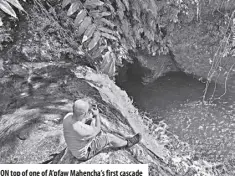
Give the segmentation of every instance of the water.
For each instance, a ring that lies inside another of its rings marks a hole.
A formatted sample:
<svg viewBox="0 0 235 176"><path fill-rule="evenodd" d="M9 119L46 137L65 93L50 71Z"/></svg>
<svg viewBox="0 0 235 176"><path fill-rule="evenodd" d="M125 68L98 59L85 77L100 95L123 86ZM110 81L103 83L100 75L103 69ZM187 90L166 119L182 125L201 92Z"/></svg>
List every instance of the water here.
<svg viewBox="0 0 235 176"><path fill-rule="evenodd" d="M208 161L221 162L228 160L235 159L235 93L228 92L219 101L214 99L218 97L224 93L224 87L218 86L218 84L212 100L215 100L210 104L206 105L202 103L202 99L205 87L205 84L181 72L171 73L146 86L142 85L139 79L128 79L126 82L118 83L120 87L127 91L130 97L132 97L136 106L143 111L148 112L150 116L156 124L160 120L162 120L168 124L170 131L179 136L179 139L189 143L196 152L195 157L202 158ZM215 86L211 84L208 90L207 99L211 97Z"/></svg>

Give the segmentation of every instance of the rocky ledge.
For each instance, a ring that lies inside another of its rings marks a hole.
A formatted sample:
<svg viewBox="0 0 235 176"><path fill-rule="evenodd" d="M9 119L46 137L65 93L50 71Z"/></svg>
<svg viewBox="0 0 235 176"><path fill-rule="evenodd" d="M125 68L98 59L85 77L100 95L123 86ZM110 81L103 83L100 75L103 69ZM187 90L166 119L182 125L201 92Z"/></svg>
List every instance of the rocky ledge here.
<svg viewBox="0 0 235 176"><path fill-rule="evenodd" d="M140 132L143 136L141 143L127 150L106 150L84 163L145 163L149 164L149 170L151 175L187 175L208 174L213 175L215 168L219 168L217 172L222 173L224 168L214 164L210 164L204 161L198 160L194 160L193 153L188 145L179 141L176 137L167 131L167 125L163 123L155 124L147 117L138 112L125 92L115 85L115 83L106 76L98 73L87 67L77 67L63 63L43 63L30 65L30 63L24 63L26 70L32 69L28 75L28 81L15 75L6 74L1 80L1 111L2 115L0 121L0 141L1 145L0 152L0 163L80 163L71 154L67 149L63 136L62 127L62 120L65 114L71 110L72 102L76 99L85 97L98 104L102 117L102 130L108 132L118 135L127 136Z"/></svg>

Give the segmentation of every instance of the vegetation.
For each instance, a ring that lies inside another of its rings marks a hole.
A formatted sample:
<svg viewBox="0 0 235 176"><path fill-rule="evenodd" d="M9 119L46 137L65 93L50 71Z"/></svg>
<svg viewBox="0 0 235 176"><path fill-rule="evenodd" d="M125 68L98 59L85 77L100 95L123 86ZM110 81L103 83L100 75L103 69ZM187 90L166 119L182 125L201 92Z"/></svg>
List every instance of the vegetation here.
<svg viewBox="0 0 235 176"><path fill-rule="evenodd" d="M208 71L199 65L192 65L196 59L209 62L211 69L205 78L208 78L208 82L205 92L204 98L209 84L215 74L216 70L220 70L224 64L230 65L225 70L225 92L228 78L234 67L235 45L235 15L233 3L228 0L141 0L64 0L60 1L52 0L34 0L23 4L20 0L0 0L0 53L0 72L0 76L7 74L13 77L16 85L9 84L9 87L13 87L20 90L22 86L28 94L18 92L13 95L7 100L3 97L5 113L9 113L9 106L14 111L19 104L25 102L24 99L31 96L32 92L41 86L40 80L45 81L45 85L54 83L59 84L58 92L70 92L69 86L73 87L74 94L71 99L77 97L76 91L88 91L84 87L76 85L78 81L74 79L68 79L62 71L54 67L61 66L67 66L63 70L71 77L70 66L75 64L60 63L61 60L80 62L86 60L92 67L97 62L111 58L114 60L116 65L121 66L123 59L130 61L131 60L128 56L129 51L145 50L149 55L166 54L172 52L178 41L183 41L188 40L192 41L192 47L199 52L203 52L208 49L200 51L194 43L201 43L197 40L202 28L204 33L200 39L208 45L212 43L217 52L213 53L213 56L209 58L198 57L198 53L194 54L193 57L184 57L182 63L186 60L189 60L187 64L200 70ZM144 122L149 125L149 130L152 134L165 130L165 126L161 127L154 126L150 120L146 118ZM48 105L58 94L50 92L53 87L57 90L57 86L53 85L48 88L48 94L53 95L48 101ZM18 11L25 12L24 8L29 14L26 21ZM46 65L45 69L37 70L36 66L42 64ZM184 40L178 34L186 28L184 37ZM22 101L11 103L21 95ZM203 20L209 13L212 17L212 20L209 19ZM169 147L173 153L176 149L173 144ZM20 23L24 28L19 29L14 26ZM61 75L65 77L60 82L56 82ZM14 44L5 50L3 46L7 46L9 44ZM38 107L42 101L45 105L44 99L39 99ZM44 88L35 96L43 94ZM7 82L9 77L5 78L0 81ZM48 70L49 64L53 65L52 69ZM106 82L106 77L101 76ZM188 72L186 67L183 71ZM5 65L5 61L11 61L6 64ZM54 73L59 75L53 77ZM51 78L47 74L52 74ZM167 137L165 135L157 137ZM227 58L233 58L228 61ZM6 65L10 68L4 68ZM189 31L189 35L185 35ZM91 95L90 91L87 95Z"/></svg>
<svg viewBox="0 0 235 176"><path fill-rule="evenodd" d="M25 12L23 8L19 2L18 0L0 0L0 9L11 16L15 18L17 18L17 16L14 9L11 7L11 5L20 10Z"/></svg>
<svg viewBox="0 0 235 176"><path fill-rule="evenodd" d="M217 34L211 39L221 41L218 51L215 55L214 59L209 58L212 64L212 68L209 72L207 77L209 81L213 76L214 70L219 69L219 64L221 60L215 58L219 58L234 54L234 14L232 10L232 3L228 0L223 1L217 0L209 0L205 1L195 0L168 0L164 1L150 0L137 0L133 1L129 0L64 0L58 4L50 0L42 1L34 0L33 3L38 5L41 9L40 13L43 13L47 19L40 25L44 26L39 30L44 31L43 27L49 27L50 29L50 35L55 34L55 38L59 37L60 42L66 43L67 47L64 51L68 51L70 55L81 56L85 56L93 61L101 57L105 59L108 57L113 59L118 66L122 66L122 59L131 60L128 56L128 51L145 50L149 55L166 54L174 48L173 42L179 36L175 36L174 32L187 25L196 24L200 25L203 20L203 15L220 13L224 22L219 24L219 33L213 24L208 24L208 28L211 27L211 32ZM0 8L12 17L17 18L15 10L25 11L18 0L0 0ZM0 45L2 49L2 43L8 43L12 41L12 37L8 31L10 29L1 27L0 30ZM0 27L6 18L0 18ZM71 53L72 48L74 49Z"/></svg>
<svg viewBox="0 0 235 176"><path fill-rule="evenodd" d="M170 23L174 23L178 22L178 15L181 11L187 13L184 9L183 2L177 1L166 1L168 2L150 0L148 1L139 0L135 1L122 0L114 0L116 1L108 0L103 1L97 0L93 1L89 0L83 1L77 0L73 1L69 0L64 0L62 6L64 8L69 6L67 13L68 16L74 16L74 23L75 27L78 27L78 36L82 36L80 40L81 43L86 50L90 52L92 57L97 56L97 53L101 53L110 46L115 52L115 54L123 56L128 50L143 49L147 49L150 53L154 55L157 53L167 53L169 50L168 46L169 42L165 33L165 27ZM119 49L119 53L115 51Z"/></svg>
<svg viewBox="0 0 235 176"><path fill-rule="evenodd" d="M215 100L222 98L227 92L227 83L231 72L232 72L235 65L235 59L234 61L235 51L235 10L233 10L230 16L227 17L227 22L225 27L220 27L222 28L221 35L221 39L219 43L219 46L214 54L212 59L209 60L211 65L211 67L208 73L207 78L206 86L203 97L203 101L205 102L205 99L209 85L209 84L214 76L216 77L215 82L216 82L212 96L210 98L210 103ZM224 89L224 93L218 97L215 98L214 96L216 89L217 80L220 76L222 72L225 76L224 83L225 88ZM225 71L223 73L222 71L225 67ZM226 69L226 65L228 65L228 69L227 67Z"/></svg>

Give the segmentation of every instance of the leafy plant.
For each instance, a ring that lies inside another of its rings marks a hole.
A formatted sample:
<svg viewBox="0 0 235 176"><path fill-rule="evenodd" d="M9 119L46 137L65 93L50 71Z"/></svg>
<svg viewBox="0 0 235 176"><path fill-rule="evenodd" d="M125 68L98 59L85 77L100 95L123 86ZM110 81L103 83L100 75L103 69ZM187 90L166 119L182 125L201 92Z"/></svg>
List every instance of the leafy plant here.
<svg viewBox="0 0 235 176"><path fill-rule="evenodd" d="M20 10L25 12L25 11L21 5L18 0L0 0L0 9L11 16L17 19L17 16L14 10L11 6L11 5L15 7Z"/></svg>
<svg viewBox="0 0 235 176"><path fill-rule="evenodd" d="M167 2L151 0L137 0L133 1L129 0L69 0L63 0L62 7L64 8L69 6L67 13L68 16L74 16L74 24L78 29L77 34L81 39L81 43L91 54L94 50L96 54L101 52L109 46L114 50L123 47L126 51L130 49L134 50L138 48L145 49L151 54L162 53L167 53L168 49L167 44L169 43L165 37L164 31L167 25L171 24L172 31L174 27L173 23L178 23L178 15L183 8L186 12L185 7L182 5L183 1L177 1L167 0ZM99 47L102 45L107 47Z"/></svg>
<svg viewBox="0 0 235 176"><path fill-rule="evenodd" d="M83 44L88 51L95 50L97 45L102 45L102 44L107 46L108 41L106 40L110 40L113 42L117 42L119 37L118 33L114 28L116 25L112 22L114 15L114 9L111 4L112 3L104 3L103 1L97 0L86 0L83 4L81 1L77 0L64 0L62 4L63 9L64 8L70 4L70 6L67 13L68 16L71 16L79 10L79 11L76 16L74 21L74 25L78 28L77 33L78 38L79 37L83 37L81 39L81 44ZM100 47L99 51L95 51L100 53L101 53L101 51L108 47Z"/></svg>
<svg viewBox="0 0 235 176"><path fill-rule="evenodd" d="M10 34L10 30L7 29L3 27L4 28L0 28L0 50L1 52L4 47L4 43L8 43L13 41L12 36Z"/></svg>
<svg viewBox="0 0 235 176"><path fill-rule="evenodd" d="M79 0L65 0L61 3L63 8L69 6L67 13L68 16L74 16L74 24L75 28L77 28L76 32L76 36L80 37L80 43L82 46L91 57L92 58L103 57L103 62L102 64L104 68L100 69L112 70L111 76L115 74L115 67L114 65L114 69L110 69L106 68L111 64L104 61L107 60L107 56L117 65L122 65L122 59L124 58L126 59L127 48L121 43L121 33L120 28L118 31L117 11L124 17L124 12L117 9L117 5L123 4L120 0L116 1L116 4L112 4L110 1L92 0L81 1ZM126 1L126 5L128 6L128 1ZM125 11L125 5L124 8Z"/></svg>
<svg viewBox="0 0 235 176"><path fill-rule="evenodd" d="M74 19L74 25L76 28L78 40L87 53L91 54L91 58L95 58L102 55L104 59L107 52L111 52L115 54L116 58L123 58L129 49L133 51L141 49L152 55L159 54L166 54L169 52L169 48L173 48L172 44L175 40L174 31L179 30L181 26L188 25L202 21L204 16L202 12L207 14L212 13L220 8L212 4L216 4L221 5L221 1L217 0L210 1L186 0L115 0L63 0L62 5L64 9L67 8L67 15ZM119 56L119 52L116 51L126 51ZM204 7L210 7L208 9ZM112 48L110 50L106 48Z"/></svg>

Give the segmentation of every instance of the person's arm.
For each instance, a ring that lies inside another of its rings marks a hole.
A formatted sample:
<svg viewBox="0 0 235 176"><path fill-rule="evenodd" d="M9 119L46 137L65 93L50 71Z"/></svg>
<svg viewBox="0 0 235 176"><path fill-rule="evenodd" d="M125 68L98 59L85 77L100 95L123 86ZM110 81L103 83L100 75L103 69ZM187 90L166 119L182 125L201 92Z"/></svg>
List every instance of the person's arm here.
<svg viewBox="0 0 235 176"><path fill-rule="evenodd" d="M101 130L101 121L98 109L96 108L97 109L92 109L93 117L95 119L95 123L94 127L95 127L99 129L99 133Z"/></svg>
<svg viewBox="0 0 235 176"><path fill-rule="evenodd" d="M78 133L79 136L81 136L82 140L88 140L93 138L100 132L100 128L92 126L87 125L81 122L76 122L73 126L74 130Z"/></svg>

